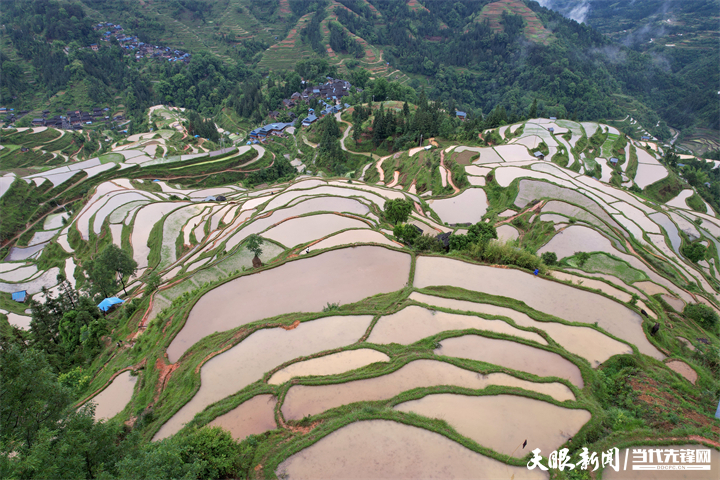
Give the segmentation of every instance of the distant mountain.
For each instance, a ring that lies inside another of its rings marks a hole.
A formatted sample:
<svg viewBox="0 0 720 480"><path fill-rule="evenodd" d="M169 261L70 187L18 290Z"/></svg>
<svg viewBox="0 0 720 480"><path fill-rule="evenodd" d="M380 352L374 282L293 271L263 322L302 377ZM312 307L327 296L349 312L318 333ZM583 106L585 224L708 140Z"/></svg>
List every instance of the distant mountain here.
<svg viewBox="0 0 720 480"><path fill-rule="evenodd" d="M324 67L301 68L316 80L330 74L352 79L370 95L381 99L410 100L423 88L429 97L480 116L500 107L517 116L528 115L530 106L537 99L538 114L586 120L634 118L642 122L658 139L671 140L675 129L720 128L717 93L720 76L716 63L718 50L713 23L718 1L670 2L647 0L615 4L599 1L462 0L453 3L437 0L322 0L314 3L298 0L189 0L141 2L126 0L86 0L54 4L39 0L32 2L3 2L2 105L31 110L122 105L139 119L142 109L160 101L214 115L229 105L246 105L257 89L263 97L250 102L257 111L243 110L242 116L256 122L278 107L281 97L255 85L268 75L296 69L300 61L325 60ZM109 47L93 52L87 47L99 37L90 26L105 21L122 24L126 34L138 36L141 41L187 51L193 56L188 66L146 59L134 61Z"/></svg>

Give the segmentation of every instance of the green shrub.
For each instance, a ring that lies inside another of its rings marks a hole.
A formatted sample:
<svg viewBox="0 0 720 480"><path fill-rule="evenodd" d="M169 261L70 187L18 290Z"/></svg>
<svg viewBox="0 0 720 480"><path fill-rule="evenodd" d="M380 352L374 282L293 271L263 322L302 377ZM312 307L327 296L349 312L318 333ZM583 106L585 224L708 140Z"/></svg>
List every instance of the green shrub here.
<svg viewBox="0 0 720 480"><path fill-rule="evenodd" d="M507 265L514 265L524 269L533 270L537 269L542 273L547 273L547 267L542 262L540 258L532 253L509 244L497 241L481 244L473 244L469 250L469 254L472 258L492 264Z"/></svg>
<svg viewBox="0 0 720 480"><path fill-rule="evenodd" d="M576 252L575 255L576 260L577 264L581 269L590 258L590 254L586 252Z"/></svg>
<svg viewBox="0 0 720 480"><path fill-rule="evenodd" d="M541 257L541 259L545 265L551 266L556 264L557 262L557 255L553 252L544 252Z"/></svg>
<svg viewBox="0 0 720 480"><path fill-rule="evenodd" d="M423 252L439 252L444 250L444 246L442 242L434 236L428 234L426 235L418 236L413 243L413 248L418 251Z"/></svg>
<svg viewBox="0 0 720 480"><path fill-rule="evenodd" d="M691 244L682 246L681 251L683 255L693 262L696 263L704 259L707 251L707 248L699 242L696 242Z"/></svg>
<svg viewBox="0 0 720 480"><path fill-rule="evenodd" d="M710 307L703 304L687 304L683 311L683 315L693 320L699 324L704 328L711 331L715 330L718 324L718 314Z"/></svg>
<svg viewBox="0 0 720 480"><path fill-rule="evenodd" d="M414 226L410 224L397 224L393 229L393 235L397 238L404 243L408 245L412 245L416 238L420 235L420 231Z"/></svg>

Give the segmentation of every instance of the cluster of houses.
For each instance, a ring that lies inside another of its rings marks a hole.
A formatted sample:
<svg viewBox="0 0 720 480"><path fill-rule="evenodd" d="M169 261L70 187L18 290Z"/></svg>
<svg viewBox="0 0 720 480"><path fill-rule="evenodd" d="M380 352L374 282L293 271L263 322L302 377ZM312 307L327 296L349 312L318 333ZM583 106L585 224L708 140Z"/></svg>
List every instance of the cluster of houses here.
<svg viewBox="0 0 720 480"><path fill-rule="evenodd" d="M79 110L71 110L66 112L66 116L56 116L48 118L50 111L44 110L41 118L34 118L32 122L32 126L43 126L52 127L60 129L67 129L80 130L86 125L91 125L98 122L105 122L108 126L112 121L119 122L125 121L123 115L117 115L111 118L109 115L110 108L93 108L92 112L86 112Z"/></svg>
<svg viewBox="0 0 720 480"><path fill-rule="evenodd" d="M147 58L165 58L170 62L180 62L189 63L191 58L191 54L180 50L145 43L140 41L137 36L126 35L120 25L116 25L108 22L103 22L94 26L95 31L100 31L105 30L102 34L101 40L107 42L115 38L126 53L134 55L136 59ZM97 44L93 44L89 47L94 51L98 51L99 47Z"/></svg>
<svg viewBox="0 0 720 480"><path fill-rule="evenodd" d="M295 121L288 123L281 123L283 122L269 124L255 129L250 132L248 144L262 142L269 136L273 135L276 136L283 136L286 130L294 127ZM294 133L293 129L287 133Z"/></svg>
<svg viewBox="0 0 720 480"><path fill-rule="evenodd" d="M13 123L23 117L30 112L26 110L20 111L15 111L15 109L11 108L4 107L0 107L0 116L4 116L4 121L8 123Z"/></svg>

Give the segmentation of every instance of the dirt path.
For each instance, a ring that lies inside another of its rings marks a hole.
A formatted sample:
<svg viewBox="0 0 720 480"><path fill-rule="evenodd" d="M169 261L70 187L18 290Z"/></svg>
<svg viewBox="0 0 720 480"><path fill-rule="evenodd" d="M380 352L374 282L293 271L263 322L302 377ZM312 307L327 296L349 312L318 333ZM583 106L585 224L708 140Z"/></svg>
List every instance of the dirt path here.
<svg viewBox="0 0 720 480"><path fill-rule="evenodd" d="M397 185L399 181L400 173L398 170L395 170L394 172L394 176L393 180L386 186L391 188L396 186Z"/></svg>
<svg viewBox="0 0 720 480"><path fill-rule="evenodd" d="M306 136L304 134L302 137L304 143L309 146L313 148L317 148L319 144L315 144L307 140Z"/></svg>
<svg viewBox="0 0 720 480"><path fill-rule="evenodd" d="M384 172L381 166L384 161L385 160L389 158L391 156L387 156L382 158L376 163L376 168L379 174L380 179L378 183L383 183L385 182L384 177L385 177Z"/></svg>
<svg viewBox="0 0 720 480"><path fill-rule="evenodd" d="M452 176L452 172L445 166L444 159L444 150L440 150L441 160L441 165L443 169L445 169L447 176L447 180L450 185L453 189L455 194L459 193L460 189L456 187L456 186L453 181Z"/></svg>
<svg viewBox="0 0 720 480"><path fill-rule="evenodd" d="M357 152L348 150L345 145L345 141L353 127L350 123L346 121L341 119L341 113L339 112L335 114L335 116L337 121L344 123L348 125L348 127L345 131L343 136L340 141L342 150L353 154L357 154L367 156L371 156L371 154L366 152Z"/></svg>

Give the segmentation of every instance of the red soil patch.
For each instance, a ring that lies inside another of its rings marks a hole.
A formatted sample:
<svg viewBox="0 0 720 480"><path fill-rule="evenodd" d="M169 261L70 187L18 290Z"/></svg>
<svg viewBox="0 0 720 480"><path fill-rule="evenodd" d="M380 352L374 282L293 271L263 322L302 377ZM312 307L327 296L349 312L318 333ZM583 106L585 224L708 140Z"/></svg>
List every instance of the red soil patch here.
<svg viewBox="0 0 720 480"><path fill-rule="evenodd" d="M155 394L153 398L153 403L156 403L160 395L165 388L172 374L177 368L179 365L179 363L171 364L167 364L164 359L158 358L156 361L155 368L159 371L159 375L158 380L156 384L155 390Z"/></svg>
<svg viewBox="0 0 720 480"><path fill-rule="evenodd" d="M511 222L514 219L527 212L538 210L542 208L546 202L542 201L541 201L532 207L526 210L506 219L495 224L496 227L501 225L507 223Z"/></svg>
<svg viewBox="0 0 720 480"><path fill-rule="evenodd" d="M628 379L628 383L634 391L638 393L637 399L644 403L654 413L661 414L669 411L676 414L682 419L685 425L702 427L709 426L714 433L720 434L720 427L718 422L708 415L703 415L692 409L682 407L682 402L693 403L694 399L685 394L683 399L678 392L672 390L674 393L662 390L657 382L651 378L644 376L639 376ZM656 422L655 427L660 429L671 430L678 427L670 422Z"/></svg>
<svg viewBox="0 0 720 480"><path fill-rule="evenodd" d="M286 330L293 330L299 326L301 322L298 320L297 320L290 325L281 325L280 327Z"/></svg>

